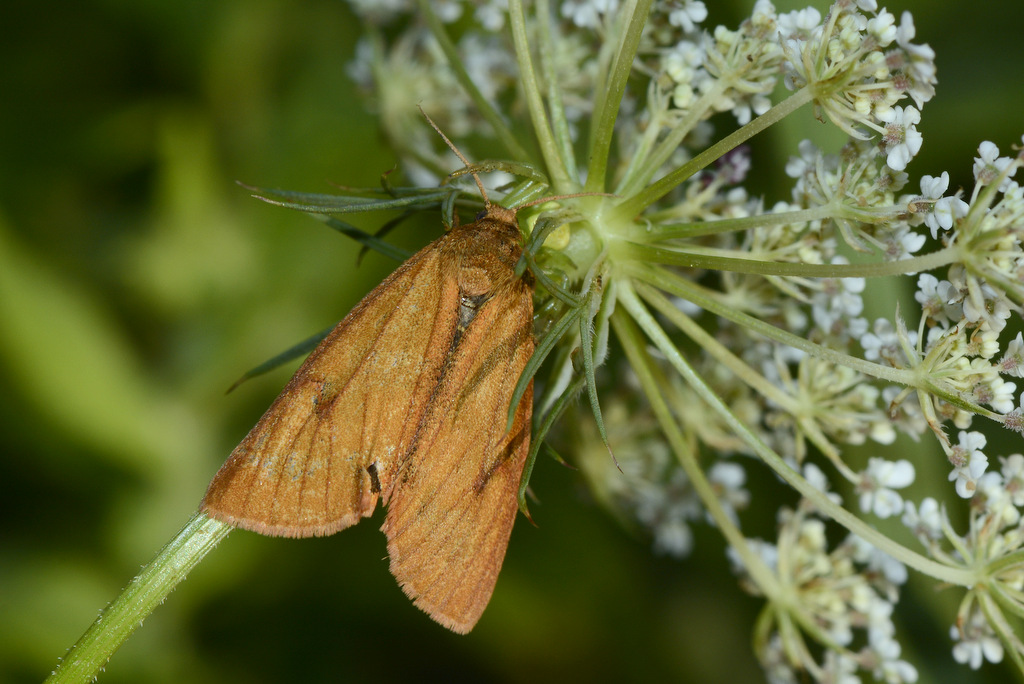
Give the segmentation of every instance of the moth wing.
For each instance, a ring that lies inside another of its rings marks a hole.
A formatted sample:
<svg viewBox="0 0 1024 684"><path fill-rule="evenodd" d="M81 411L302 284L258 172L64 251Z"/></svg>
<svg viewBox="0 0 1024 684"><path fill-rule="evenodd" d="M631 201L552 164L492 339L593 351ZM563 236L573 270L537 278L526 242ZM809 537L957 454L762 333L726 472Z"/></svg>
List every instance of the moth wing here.
<svg viewBox="0 0 1024 684"><path fill-rule="evenodd" d="M432 245L413 256L361 301L312 353L265 414L233 452L211 482L201 507L211 517L264 534L298 537L332 534L372 514L381 492L389 492L398 461L411 446L426 405L440 375L444 356L434 350L447 348L456 332L459 289Z"/></svg>
<svg viewBox="0 0 1024 684"><path fill-rule="evenodd" d="M446 412L441 416L426 415L412 454L397 473L383 529L387 536L391 571L413 603L447 628L462 634L471 631L490 599L505 553L517 511L517 492L529 447L532 406L532 384L518 405L511 430L506 431L508 409L514 388L533 350L531 290L519 280L513 280L514 296L496 296L486 303L468 327L455 350L428 411Z"/></svg>

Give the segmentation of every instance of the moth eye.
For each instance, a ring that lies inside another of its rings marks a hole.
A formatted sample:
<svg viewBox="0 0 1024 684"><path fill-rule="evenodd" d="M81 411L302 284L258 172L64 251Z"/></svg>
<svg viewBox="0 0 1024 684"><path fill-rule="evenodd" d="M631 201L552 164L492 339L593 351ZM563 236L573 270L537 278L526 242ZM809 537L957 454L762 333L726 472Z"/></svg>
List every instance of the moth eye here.
<svg viewBox="0 0 1024 684"><path fill-rule="evenodd" d="M485 210L481 210L475 217L475 221L478 221L486 217L487 213L487 212L486 208Z"/></svg>

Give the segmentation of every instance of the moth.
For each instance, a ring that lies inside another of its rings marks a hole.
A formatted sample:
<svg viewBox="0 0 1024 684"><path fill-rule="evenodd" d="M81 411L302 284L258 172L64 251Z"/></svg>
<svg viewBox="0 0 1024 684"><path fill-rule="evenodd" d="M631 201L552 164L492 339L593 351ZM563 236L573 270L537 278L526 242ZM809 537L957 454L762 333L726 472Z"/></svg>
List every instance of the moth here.
<svg viewBox="0 0 1024 684"><path fill-rule="evenodd" d="M533 351L533 277L514 273L523 250L515 211L491 203L484 192L485 208L471 224L458 225L411 257L360 302L313 351L274 402L214 476L200 507L209 517L262 534L290 537L330 535L371 515L379 502L388 507L383 525L392 573L405 593L436 622L459 634L472 630L490 600L504 557L518 507L517 494L530 443L532 382L515 408L511 429L506 429L514 388Z"/></svg>

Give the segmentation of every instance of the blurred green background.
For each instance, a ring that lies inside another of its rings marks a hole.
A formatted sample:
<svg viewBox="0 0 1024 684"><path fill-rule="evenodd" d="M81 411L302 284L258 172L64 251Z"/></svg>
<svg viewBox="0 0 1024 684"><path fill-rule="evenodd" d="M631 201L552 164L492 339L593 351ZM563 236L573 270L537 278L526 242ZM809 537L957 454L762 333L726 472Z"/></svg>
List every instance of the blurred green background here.
<svg viewBox="0 0 1024 684"><path fill-rule="evenodd" d="M7 6L0 30L0 519L0 682L39 681L130 578L190 517L217 467L282 387L290 371L281 370L223 395L240 373L342 317L394 264L372 254L356 269L356 247L306 217L251 200L233 181L311 191L329 191L328 182L372 186L397 160L380 145L374 122L344 73L359 29L344 2L267 0L63 2ZM379 517L327 539L294 541L234 532L167 600L109 663L102 682L460 681L747 681L761 677L750 651L750 629L760 603L736 591L715 533L699 530L696 554L685 563L652 556L645 541L631 538L589 499L578 474L544 460L534 476L536 529L520 520L491 606L471 636L449 635L409 604L388 573ZM924 109L924 151L909 169L914 176L949 170L955 186L971 187L970 162L979 141L991 138L1006 152L1024 131L1020 2L940 3L918 1L889 8L917 10L918 39L939 51L939 96ZM942 681L949 666L949 605L904 611L907 655L921 666L922 681ZM754 148L769 155L754 162L778 177L797 140L821 128L808 113ZM440 231L422 223L397 231L393 240L414 250ZM734 25L752 2L710 4L720 20ZM1006 671L988 667L976 678L958 667L957 681L1000 681ZM372 229L381 217L365 216L354 221Z"/></svg>

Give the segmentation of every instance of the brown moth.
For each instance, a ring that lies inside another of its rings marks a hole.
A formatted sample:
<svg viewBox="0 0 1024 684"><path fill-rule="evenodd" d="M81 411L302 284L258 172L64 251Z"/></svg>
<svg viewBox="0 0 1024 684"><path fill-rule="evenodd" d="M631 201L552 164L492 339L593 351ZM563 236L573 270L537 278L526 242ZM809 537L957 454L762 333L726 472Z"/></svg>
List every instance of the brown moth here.
<svg viewBox="0 0 1024 684"><path fill-rule="evenodd" d="M516 408L511 429L506 430L510 402L519 377L534 350L532 276L517 277L514 271L523 249L515 211L491 204L484 194L485 210L470 224L455 227L410 258L359 303L307 358L287 386L216 474L200 506L208 516L261 534L301 537L333 534L372 514L379 500L388 508L384 524L391 571L406 594L435 621L459 634L473 629L490 599L507 547L517 510L517 493L530 442L532 383Z"/></svg>

